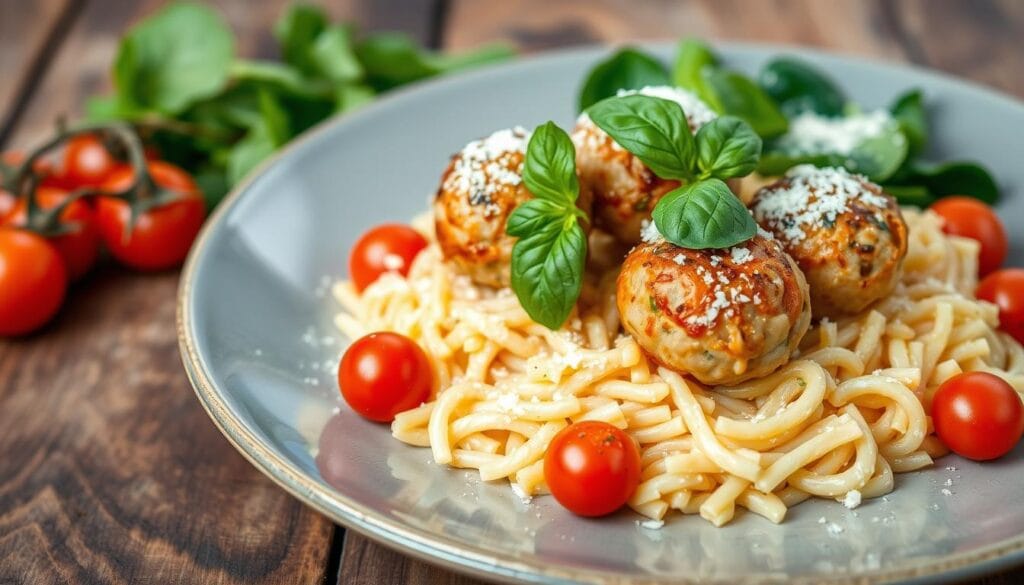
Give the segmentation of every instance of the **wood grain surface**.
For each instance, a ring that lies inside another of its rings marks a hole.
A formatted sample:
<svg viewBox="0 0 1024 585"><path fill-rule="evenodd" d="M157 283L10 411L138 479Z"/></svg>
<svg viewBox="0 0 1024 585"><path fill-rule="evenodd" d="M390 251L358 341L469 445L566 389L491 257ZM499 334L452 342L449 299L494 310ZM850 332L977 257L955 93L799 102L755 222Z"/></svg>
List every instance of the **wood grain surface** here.
<svg viewBox="0 0 1024 585"><path fill-rule="evenodd" d="M390 583L466 585L480 582L416 561L343 530L301 505L257 472L220 436L192 394L178 358L173 319L177 274L135 275L108 265L73 289L71 300L56 322L38 335L0 345L0 583L339 583L364 585ZM739 40L809 45L837 51L930 66L1024 96L1024 71L1019 65L1024 29L1024 3L1014 0L693 0L689 1L481 0L331 0L322 2L333 17L353 20L365 29L404 29L431 46L459 49L501 39L527 52L574 44L699 36L713 40ZM109 67L123 28L164 3L160 0L0 0L0 147L28 148L46 134L57 115L79 113L85 98L109 87ZM215 0L239 38L239 52L249 56L274 56L270 25L288 1ZM1024 570L974 581L990 585L1024 582Z"/></svg>

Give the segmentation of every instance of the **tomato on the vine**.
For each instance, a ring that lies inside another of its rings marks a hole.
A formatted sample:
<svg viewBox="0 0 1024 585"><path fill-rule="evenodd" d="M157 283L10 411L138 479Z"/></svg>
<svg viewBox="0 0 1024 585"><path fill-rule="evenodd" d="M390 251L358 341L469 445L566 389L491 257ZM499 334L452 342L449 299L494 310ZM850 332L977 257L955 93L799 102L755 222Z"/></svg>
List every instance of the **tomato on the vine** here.
<svg viewBox="0 0 1024 585"><path fill-rule="evenodd" d="M990 207L977 199L961 196L942 198L929 208L944 219L943 231L949 234L970 238L979 242L981 246L979 257L979 276L984 276L1000 267L1006 258L1008 247L1006 231L1000 219Z"/></svg>
<svg viewBox="0 0 1024 585"><path fill-rule="evenodd" d="M99 138L92 134L80 134L70 139L65 147L61 179L69 188L90 187L98 187L104 183L115 169L121 165L110 153Z"/></svg>
<svg viewBox="0 0 1024 585"><path fill-rule="evenodd" d="M412 262L419 253L427 246L427 242L421 234L410 227L399 224L385 224L376 227L363 234L357 241L350 254L349 265L349 273L357 289L361 291L378 278L383 273L392 271L407 275Z"/></svg>
<svg viewBox="0 0 1024 585"><path fill-rule="evenodd" d="M177 192L181 198L145 211L138 216L130 232L126 230L132 213L126 200L114 197L100 197L97 206L97 222L104 242L116 260L130 267L142 270L161 270L179 265L186 256L205 219L205 204L196 184L184 170L163 161L148 162L148 171L158 186ZM131 186L134 180L134 170L129 166L122 166L115 169L101 186L104 191L121 192Z"/></svg>
<svg viewBox="0 0 1024 585"><path fill-rule="evenodd" d="M338 372L338 379L341 393L350 407L365 418L379 422L391 422L398 413L415 407L428 400L433 381L433 377L430 363L424 351L411 338L392 332L377 332L365 336L355 341L346 351L341 360Z"/></svg>
<svg viewBox="0 0 1024 585"><path fill-rule="evenodd" d="M65 263L69 279L73 281L82 277L92 268L98 257L100 245L100 237L97 229L93 210L85 200L79 199L67 205L61 213L59 219L62 226L69 230L65 233L48 238ZM69 195L66 191L40 185L36 191L36 201L40 209L45 210L53 208L65 201ZM26 227L26 203L21 200L3 222L12 227Z"/></svg>
<svg viewBox="0 0 1024 585"><path fill-rule="evenodd" d="M1024 432L1024 405L1019 394L1002 378L986 372L968 372L953 377L942 384L933 396L931 407L935 431L940 440L954 452L967 458L980 461L998 458L1012 450Z"/></svg>
<svg viewBox="0 0 1024 585"><path fill-rule="evenodd" d="M56 314L62 303L67 289L67 276L64 264L56 250L43 237L27 231L0 227L0 336L12 336L30 333L48 322Z"/></svg>
<svg viewBox="0 0 1024 585"><path fill-rule="evenodd" d="M991 273L980 282L976 290L976 297L990 302L998 306L999 314L1000 328L1019 342L1024 344L1024 269L1018 268L1008 268Z"/></svg>
<svg viewBox="0 0 1024 585"><path fill-rule="evenodd" d="M638 448L632 438L623 431L612 425L601 421L583 421L571 425L559 432L551 442L544 459L545 480L552 494L559 503L574 513L583 516L602 516L615 511L625 504L639 485L641 473L641 460Z"/></svg>

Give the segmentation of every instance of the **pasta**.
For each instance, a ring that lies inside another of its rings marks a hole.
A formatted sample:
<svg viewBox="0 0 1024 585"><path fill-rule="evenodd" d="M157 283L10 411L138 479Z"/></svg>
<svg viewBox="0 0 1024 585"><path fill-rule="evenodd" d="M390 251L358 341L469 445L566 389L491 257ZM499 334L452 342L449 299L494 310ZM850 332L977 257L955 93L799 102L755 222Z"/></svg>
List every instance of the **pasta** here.
<svg viewBox="0 0 1024 585"><path fill-rule="evenodd" d="M418 255L406 277L387 273L359 295L349 282L338 283L332 292L344 308L335 323L351 339L379 330L397 331L419 342L434 366L436 395L428 402L398 415L391 426L395 439L430 450L436 463L477 470L484 480L507 480L525 497L547 493L542 462L549 442L568 423L598 419L625 430L641 447L642 481L627 505L640 514L661 521L671 510L698 515L718 526L731 521L740 507L778 523L784 520L787 508L813 497L839 499L880 497L894 489L893 474L927 467L946 450L935 438L928 413L931 396L942 382L963 371L988 371L1003 378L1020 393L1024 391L1024 349L999 330L996 306L973 299L978 249L975 241L943 235L936 215L905 208L910 239L903 277L890 296L850 319L818 322L805 336L792 360L773 374L731 387L707 387L650 361L632 338L621 333L614 297L616 263L601 264L602 254L592 254L579 304L563 329L555 333L531 321L510 290L479 287L444 263L436 242ZM427 215L413 224L430 239L433 222Z"/></svg>

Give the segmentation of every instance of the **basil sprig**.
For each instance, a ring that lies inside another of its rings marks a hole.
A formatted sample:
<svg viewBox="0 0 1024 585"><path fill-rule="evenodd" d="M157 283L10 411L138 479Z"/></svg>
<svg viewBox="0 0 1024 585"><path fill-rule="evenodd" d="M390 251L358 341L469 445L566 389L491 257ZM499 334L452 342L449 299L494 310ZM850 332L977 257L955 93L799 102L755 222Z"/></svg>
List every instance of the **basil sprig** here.
<svg viewBox="0 0 1024 585"><path fill-rule="evenodd" d="M513 247L511 262L511 285L522 307L533 320L553 330L558 329L565 322L580 294L587 251L587 237L579 222L587 217L575 204L580 191L575 165L575 149L568 135L552 122L546 122L534 131L528 144L524 163L523 182L534 198L519 205L508 218L506 233L518 239Z"/></svg>
<svg viewBox="0 0 1024 585"><path fill-rule="evenodd" d="M746 122L732 116L722 116L703 126L695 136L691 134L683 108L675 102L651 96L631 95L603 100L587 110L591 119L621 146L636 156L661 178L683 180L685 184L665 195L653 209L653 218L660 233L673 244L692 249L721 248L735 245L754 237L757 225L746 208L724 183L725 179L746 175L757 166L762 146L762 140Z"/></svg>

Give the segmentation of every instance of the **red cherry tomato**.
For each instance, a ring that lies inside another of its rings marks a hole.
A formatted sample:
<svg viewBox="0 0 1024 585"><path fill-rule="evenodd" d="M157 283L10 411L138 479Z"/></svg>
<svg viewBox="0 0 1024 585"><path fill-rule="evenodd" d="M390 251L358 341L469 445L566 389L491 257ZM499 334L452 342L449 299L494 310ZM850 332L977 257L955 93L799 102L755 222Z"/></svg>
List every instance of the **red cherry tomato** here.
<svg viewBox="0 0 1024 585"><path fill-rule="evenodd" d="M1019 342L1024 344L1024 269L1016 268L1009 268L996 271L988 275L980 282L976 291L977 298L992 302L999 307L1000 328Z"/></svg>
<svg viewBox="0 0 1024 585"><path fill-rule="evenodd" d="M349 262L349 273L357 289L361 291L379 277L383 272L394 271L406 276L413 260L427 245L427 241L417 232L408 226L397 224L385 224L376 227L365 233L356 243L351 252Z"/></svg>
<svg viewBox="0 0 1024 585"><path fill-rule="evenodd" d="M72 231L49 238L49 242L53 245L65 263L69 280L74 281L85 275L95 263L99 255L100 238L92 209L85 200L79 199L66 206L60 216L61 223ZM40 186L36 192L38 205L42 209L50 209L63 202L69 194L63 190ZM24 201L19 201L15 208L5 219L5 223L13 227L24 227L26 220L26 206Z"/></svg>
<svg viewBox="0 0 1024 585"><path fill-rule="evenodd" d="M65 296L67 285L66 269L57 251L42 237L30 232L8 228L0 228L0 336L11 336L27 334L37 329L49 321L59 309Z"/></svg>
<svg viewBox="0 0 1024 585"><path fill-rule="evenodd" d="M61 179L69 188L86 187L97 187L103 184L115 169L121 165L109 152L97 136L88 134L76 136L69 141L65 147Z"/></svg>
<svg viewBox="0 0 1024 585"><path fill-rule="evenodd" d="M998 458L1012 450L1024 432L1024 406L1018 393L1006 382L997 376L984 372L969 372L955 376L941 385L934 395L931 408L935 430L940 440L956 453L967 458L981 461Z"/></svg>
<svg viewBox="0 0 1024 585"><path fill-rule="evenodd" d="M195 183L185 171L166 162L154 161L148 164L149 171L157 185L178 192L181 198L165 205L145 211L137 219L130 233L124 231L130 217L130 206L123 200L110 197L100 197L97 208L97 221L103 240L113 256L124 265L141 270L161 270L179 265L185 258L204 221L205 215L205 204ZM119 192L129 187L134 179L134 172L131 167L123 166L114 170L101 187L105 191Z"/></svg>
<svg viewBox="0 0 1024 585"><path fill-rule="evenodd" d="M355 341L347 350L341 359L338 376L341 393L350 407L365 418L379 422L391 422L398 413L418 406L429 398L433 382L431 366L425 353L411 338L392 332L380 332L367 335Z"/></svg>
<svg viewBox="0 0 1024 585"><path fill-rule="evenodd" d="M1008 247L1006 231L1000 219L988 205L976 199L960 196L942 198L932 205L930 209L944 218L943 232L973 239L981 244L979 259L979 276L984 276L1000 267L1006 258Z"/></svg>
<svg viewBox="0 0 1024 585"><path fill-rule="evenodd" d="M574 513L583 516L601 516L613 512L626 503L638 486L641 472L639 450L631 437L616 427L602 421L585 421L573 424L563 430L554 438L547 451L544 461L545 480L551 492L560 504Z"/></svg>

